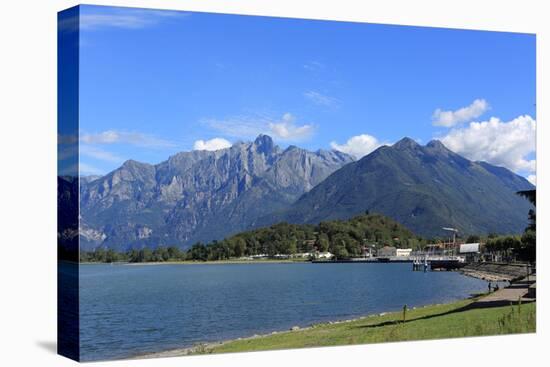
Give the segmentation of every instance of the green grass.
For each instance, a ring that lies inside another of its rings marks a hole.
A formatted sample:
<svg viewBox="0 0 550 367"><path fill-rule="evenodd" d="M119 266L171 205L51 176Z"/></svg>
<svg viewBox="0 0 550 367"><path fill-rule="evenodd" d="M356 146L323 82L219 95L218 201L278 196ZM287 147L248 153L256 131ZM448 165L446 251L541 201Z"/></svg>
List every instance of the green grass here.
<svg viewBox="0 0 550 367"><path fill-rule="evenodd" d="M284 349L388 342L493 335L536 332L536 302L521 305L460 310L474 301L464 300L450 304L429 306L415 309L408 309L406 313L406 321L403 323L403 311L395 312L380 316L372 316L352 321L328 324L317 324L310 328L239 340L231 341L218 345L201 345L194 349L194 354L237 352Z"/></svg>

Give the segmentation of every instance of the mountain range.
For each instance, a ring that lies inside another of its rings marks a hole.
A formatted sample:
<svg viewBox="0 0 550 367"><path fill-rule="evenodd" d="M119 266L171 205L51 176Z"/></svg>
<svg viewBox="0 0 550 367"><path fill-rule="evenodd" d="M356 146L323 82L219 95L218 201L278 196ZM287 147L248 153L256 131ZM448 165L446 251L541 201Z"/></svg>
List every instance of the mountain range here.
<svg viewBox="0 0 550 367"><path fill-rule="evenodd" d="M505 168L494 166L485 162L473 162L449 150L439 140L432 140L424 147L407 137L390 146L383 146L356 162L351 163L335 172L285 210L259 219L259 226L281 221L295 223L316 223L327 220L346 219L353 215L368 211L380 213L390 217L422 236L431 237L445 236L444 227L458 228L461 234L520 233L528 224L527 214L532 205L528 201L517 195L517 191L534 188L530 182Z"/></svg>
<svg viewBox="0 0 550 367"><path fill-rule="evenodd" d="M179 153L156 165L142 163L131 160L124 163L121 167L102 177L82 182L80 194L81 222L81 248L87 249L104 246L120 250L135 247L175 244L186 247L198 241L208 242L250 228L257 219L275 211L286 208L336 170L353 161L352 157L341 152L320 150L312 152L291 145L284 150L275 145L270 136L260 135L254 142L237 143L228 148L215 151L198 150Z"/></svg>
<svg viewBox="0 0 550 367"><path fill-rule="evenodd" d="M103 245L119 251L147 246L176 245L185 248L198 241L207 242L243 231L284 221L299 224L349 218L367 211L380 213L391 217L419 235L431 237L443 235L441 227L456 227L463 233L518 233L527 225L527 214L531 206L528 201L516 195L516 191L534 188L527 180L506 169L483 162L473 162L449 150L440 141L432 141L423 147L408 137L390 146L383 146L357 161L343 152L320 150L313 152L293 146L281 150L268 135L260 135L255 141L237 143L228 148L215 151L195 151L179 153L156 165L129 160L108 175L80 180L80 246L86 251Z"/></svg>

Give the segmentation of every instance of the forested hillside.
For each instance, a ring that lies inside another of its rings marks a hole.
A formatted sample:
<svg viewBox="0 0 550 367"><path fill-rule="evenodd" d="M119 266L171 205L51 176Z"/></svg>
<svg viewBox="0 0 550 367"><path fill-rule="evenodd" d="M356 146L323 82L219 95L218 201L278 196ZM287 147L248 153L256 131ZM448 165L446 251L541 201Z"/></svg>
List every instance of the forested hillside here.
<svg viewBox="0 0 550 367"><path fill-rule="evenodd" d="M184 252L175 247L160 247L154 250L146 248L139 250L135 249L124 253L117 253L112 250L100 248L93 252L82 252L81 261L93 261L110 262L120 260L135 262L181 260L196 260L200 261L215 260L223 260L247 256L262 255L272 256L277 255L290 255L315 251L323 252L328 251L340 258L352 257L361 255L365 246L378 248L386 245L390 245L398 247L415 248L425 244L424 240L390 218L377 214L364 214L345 221L338 220L322 222L317 225L280 223L271 226L240 233L220 241L213 241L207 244L197 243L188 250Z"/></svg>

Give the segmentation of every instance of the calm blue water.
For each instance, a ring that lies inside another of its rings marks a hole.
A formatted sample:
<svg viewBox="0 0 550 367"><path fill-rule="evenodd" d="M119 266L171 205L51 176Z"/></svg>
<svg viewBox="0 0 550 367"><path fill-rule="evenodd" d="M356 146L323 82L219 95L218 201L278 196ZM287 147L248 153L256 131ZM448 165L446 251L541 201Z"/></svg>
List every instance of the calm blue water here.
<svg viewBox="0 0 550 367"><path fill-rule="evenodd" d="M81 265L80 270L81 360L99 360L129 357L145 353L190 346L200 342L216 341L287 329L295 325L306 326L317 322L341 319L399 309L405 304L411 307L462 299L473 293L487 290L487 282L463 276L455 272L412 272L412 264L321 264L300 263L292 264L159 265L138 266L120 265Z"/></svg>

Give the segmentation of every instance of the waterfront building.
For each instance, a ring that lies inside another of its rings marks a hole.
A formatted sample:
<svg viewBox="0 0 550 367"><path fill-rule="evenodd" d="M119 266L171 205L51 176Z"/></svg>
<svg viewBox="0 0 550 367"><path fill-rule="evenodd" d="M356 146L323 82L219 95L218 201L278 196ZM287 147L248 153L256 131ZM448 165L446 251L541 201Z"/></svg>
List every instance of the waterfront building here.
<svg viewBox="0 0 550 367"><path fill-rule="evenodd" d="M410 248L406 249L396 249L396 256L399 257L407 257L411 256L412 250L413 249Z"/></svg>

